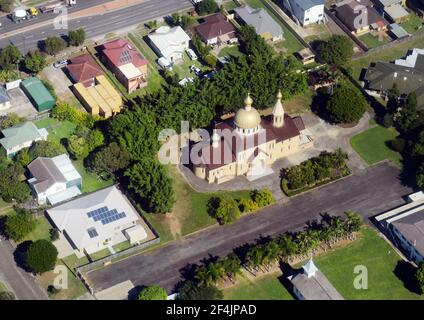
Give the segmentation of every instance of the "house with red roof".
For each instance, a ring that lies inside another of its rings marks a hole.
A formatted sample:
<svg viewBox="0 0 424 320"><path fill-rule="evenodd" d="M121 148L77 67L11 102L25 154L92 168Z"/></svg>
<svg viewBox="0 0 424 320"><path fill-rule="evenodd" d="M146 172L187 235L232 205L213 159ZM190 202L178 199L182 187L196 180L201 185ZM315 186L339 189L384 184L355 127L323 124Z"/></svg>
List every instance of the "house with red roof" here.
<svg viewBox="0 0 424 320"><path fill-rule="evenodd" d="M134 91L147 85L147 76L148 70L147 66L148 62L127 40L119 39L103 44L100 49L101 58L105 65L114 73L117 78L125 87L130 94Z"/></svg>
<svg viewBox="0 0 424 320"><path fill-rule="evenodd" d="M74 83L82 83L86 87L90 87L95 85L95 78L98 76L103 75L103 71L90 54L84 54L70 59L70 64L67 65L67 68L69 75Z"/></svg>
<svg viewBox="0 0 424 320"><path fill-rule="evenodd" d="M211 45L219 45L237 42L236 31L232 24L228 21L226 17L220 13L217 13L204 18L202 23L195 27L195 30L198 35L206 44Z"/></svg>

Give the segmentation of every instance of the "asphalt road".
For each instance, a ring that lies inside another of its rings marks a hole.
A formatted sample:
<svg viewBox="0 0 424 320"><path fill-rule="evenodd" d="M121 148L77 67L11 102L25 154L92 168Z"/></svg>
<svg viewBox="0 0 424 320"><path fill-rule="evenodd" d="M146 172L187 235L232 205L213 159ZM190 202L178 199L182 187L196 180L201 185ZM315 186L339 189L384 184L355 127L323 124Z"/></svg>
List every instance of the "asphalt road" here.
<svg viewBox="0 0 424 320"><path fill-rule="evenodd" d="M17 266L15 262L13 253L14 249L10 242L3 239L0 243L0 279L4 279L15 294L18 300L47 300L48 298L45 292L40 287L33 276Z"/></svg>
<svg viewBox="0 0 424 320"><path fill-rule="evenodd" d="M146 254L140 254L113 264L104 268L89 272L87 276L89 282L96 291L104 289L129 279L136 285L145 285L158 284L166 288L170 293L181 278L181 270L189 264L196 263L210 256L223 256L229 253L235 248L247 243L252 243L261 236L272 236L288 231L294 231L303 228L306 222L319 218L321 213L340 214L347 210L354 210L360 213L368 222L370 217L404 203L402 197L413 192L410 188L402 186L398 178L399 170L388 163L383 163L363 170L357 175L347 178L294 198L285 203L276 205L265 209L260 212L243 217L233 225L213 227L190 236L182 240L174 242L164 247Z"/></svg>
<svg viewBox="0 0 424 320"><path fill-rule="evenodd" d="M40 13L38 17L18 23L13 22L8 16L4 16L0 18L0 23L3 25L0 29L0 34L12 31L24 27L29 26L52 19L59 14L57 13L48 13L42 14ZM68 8L68 12L70 13L89 8L98 5L112 1L113 0L81 0L77 1L77 5L73 7ZM40 5L35 7L41 7Z"/></svg>
<svg viewBox="0 0 424 320"><path fill-rule="evenodd" d="M186 10L193 7L189 0L148 0L143 3L104 14L75 19L68 22L68 30L64 29L53 29L53 22L49 25L33 30L21 33L17 35L11 36L0 40L0 48L4 47L11 43L18 47L21 51L25 53L40 46L40 41L45 39L49 36L53 35L66 36L69 30L76 29L81 27L85 29L88 38L106 34L112 32L132 26L135 26L148 21L166 16L180 10Z"/></svg>

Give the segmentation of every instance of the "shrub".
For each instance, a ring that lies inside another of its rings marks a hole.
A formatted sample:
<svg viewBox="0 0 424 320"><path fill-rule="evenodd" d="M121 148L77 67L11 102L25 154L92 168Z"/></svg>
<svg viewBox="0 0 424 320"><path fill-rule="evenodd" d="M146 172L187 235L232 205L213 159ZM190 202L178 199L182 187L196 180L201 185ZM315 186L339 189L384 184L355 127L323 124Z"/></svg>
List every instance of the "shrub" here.
<svg viewBox="0 0 424 320"><path fill-rule="evenodd" d="M213 68L216 68L218 60L217 60L216 56L210 53L208 54L204 57L204 59L205 63L209 66Z"/></svg>
<svg viewBox="0 0 424 320"><path fill-rule="evenodd" d="M50 229L49 234L50 232L50 237L51 241L55 241L59 239L59 231L57 229L53 228L54 229Z"/></svg>
<svg viewBox="0 0 424 320"><path fill-rule="evenodd" d="M78 125L87 127L88 128L92 128L95 122L100 118L94 117L87 113L82 110L70 105L68 102L59 101L53 109L52 108L51 117L61 121L65 121L66 120Z"/></svg>
<svg viewBox="0 0 424 320"><path fill-rule="evenodd" d="M167 293L165 289L157 285L151 285L153 286L149 286L142 289L138 297L139 300L167 300Z"/></svg>
<svg viewBox="0 0 424 320"><path fill-rule="evenodd" d="M389 147L395 151L401 153L405 150L406 144L406 143L405 139L399 138L399 137L394 139L390 141L389 142Z"/></svg>
<svg viewBox="0 0 424 320"><path fill-rule="evenodd" d="M13 292L6 291L4 292L0 292L0 301L3 300L16 300L16 298Z"/></svg>
<svg viewBox="0 0 424 320"><path fill-rule="evenodd" d="M219 8L217 2L214 0L202 0L197 6L197 10L200 16L201 15L205 15L217 12Z"/></svg>
<svg viewBox="0 0 424 320"><path fill-rule="evenodd" d="M416 272L415 277L418 283L419 289L421 290L421 294L424 294L424 263L421 263L419 267L418 267Z"/></svg>
<svg viewBox="0 0 424 320"><path fill-rule="evenodd" d="M23 121L16 113L11 112L6 115L4 115L0 116L0 129L4 129L15 126Z"/></svg>
<svg viewBox="0 0 424 320"><path fill-rule="evenodd" d="M7 236L15 241L19 241L21 240L36 228L36 221L31 213L19 213L17 214L7 216L5 226L5 231Z"/></svg>
<svg viewBox="0 0 424 320"><path fill-rule="evenodd" d="M262 190L253 190L250 195L250 196L252 200L258 207L262 207L267 206L275 202L275 200L271 192L266 188Z"/></svg>
<svg viewBox="0 0 424 320"><path fill-rule="evenodd" d="M390 113L386 113L383 118L382 121L382 125L387 128L388 128L392 127L394 123L392 115Z"/></svg>
<svg viewBox="0 0 424 320"><path fill-rule="evenodd" d="M185 281L181 287L177 299L180 300L223 300L223 295L222 291L217 288L216 286L212 285L211 286L199 285L192 281Z"/></svg>
<svg viewBox="0 0 424 320"><path fill-rule="evenodd" d="M61 37L51 36L44 41L44 51L50 55L55 55L66 48L66 43Z"/></svg>
<svg viewBox="0 0 424 320"><path fill-rule="evenodd" d="M55 265L58 253L56 248L50 241L42 239L43 240L38 240L32 243L26 253L26 263L29 268L35 273L39 273L40 274L49 271L53 269Z"/></svg>
<svg viewBox="0 0 424 320"><path fill-rule="evenodd" d="M239 209L241 213L251 212L256 210L258 209L258 205L250 198L243 197L237 200Z"/></svg>
<svg viewBox="0 0 424 320"><path fill-rule="evenodd" d="M38 141L32 145L29 149L29 153L31 160L35 159L38 157L54 157L64 153L66 153L66 151L65 147L58 142L54 140L43 141L42 139L42 141Z"/></svg>
<svg viewBox="0 0 424 320"><path fill-rule="evenodd" d="M240 211L236 201L232 198L228 196L221 197L214 197L209 200L208 207L208 212L213 218L217 219L220 224L227 224L232 223L239 219L240 215Z"/></svg>

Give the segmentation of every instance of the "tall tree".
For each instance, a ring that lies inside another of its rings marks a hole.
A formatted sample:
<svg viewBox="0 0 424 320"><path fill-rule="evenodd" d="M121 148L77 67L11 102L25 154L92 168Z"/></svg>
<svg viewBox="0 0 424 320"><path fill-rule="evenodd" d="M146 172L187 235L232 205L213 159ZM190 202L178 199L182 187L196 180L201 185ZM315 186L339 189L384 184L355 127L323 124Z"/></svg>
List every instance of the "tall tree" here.
<svg viewBox="0 0 424 320"><path fill-rule="evenodd" d="M85 30L82 28L80 28L76 30L72 30L68 32L69 45L74 46L79 46L83 44L85 40L86 36Z"/></svg>
<svg viewBox="0 0 424 320"><path fill-rule="evenodd" d="M46 65L46 61L44 55L39 52L38 50L34 51L31 51L27 53L24 60L25 68L29 71L33 73L38 73L43 70Z"/></svg>
<svg viewBox="0 0 424 320"><path fill-rule="evenodd" d="M47 38L44 43L44 51L50 55L55 55L66 48L66 43L61 37L51 36Z"/></svg>
<svg viewBox="0 0 424 320"><path fill-rule="evenodd" d="M10 70L17 69L18 65L22 58L22 56L20 52L17 47L11 44L2 49L0 52L0 68L4 70Z"/></svg>
<svg viewBox="0 0 424 320"><path fill-rule="evenodd" d="M348 37L340 35L332 35L328 40L319 42L316 49L319 56L324 62L341 66L345 66L349 63L353 54L353 43Z"/></svg>

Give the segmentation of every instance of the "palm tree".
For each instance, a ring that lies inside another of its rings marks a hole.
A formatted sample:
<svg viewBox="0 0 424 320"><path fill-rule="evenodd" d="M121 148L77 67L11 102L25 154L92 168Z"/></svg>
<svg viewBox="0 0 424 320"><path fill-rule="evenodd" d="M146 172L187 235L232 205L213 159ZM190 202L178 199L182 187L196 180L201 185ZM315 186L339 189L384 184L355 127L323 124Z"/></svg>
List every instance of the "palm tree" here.
<svg viewBox="0 0 424 320"><path fill-rule="evenodd" d="M237 255L233 253L229 255L222 261L223 267L227 276L231 279L236 275L241 273L241 262Z"/></svg>
<svg viewBox="0 0 424 320"><path fill-rule="evenodd" d="M281 256L285 256L288 257L292 255L297 253L298 249L297 243L294 240L293 242L293 238L289 233L285 233L279 237L278 242L279 245L281 250L280 251Z"/></svg>
<svg viewBox="0 0 424 320"><path fill-rule="evenodd" d="M350 233L359 231L362 224L362 220L361 216L357 213L352 211L346 211L345 214L347 218L346 222L345 220L346 230L349 234Z"/></svg>

